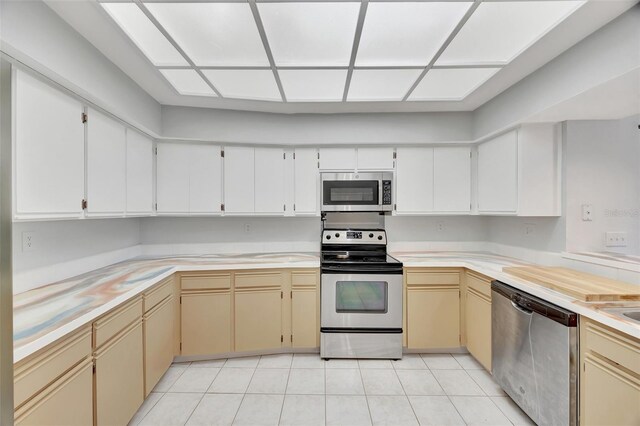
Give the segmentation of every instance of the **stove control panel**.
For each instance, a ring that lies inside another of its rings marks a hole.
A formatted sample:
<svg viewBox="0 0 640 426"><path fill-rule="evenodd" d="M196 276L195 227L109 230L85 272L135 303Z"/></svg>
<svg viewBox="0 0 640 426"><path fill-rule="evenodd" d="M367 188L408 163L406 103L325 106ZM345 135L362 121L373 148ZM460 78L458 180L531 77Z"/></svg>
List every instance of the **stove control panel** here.
<svg viewBox="0 0 640 426"><path fill-rule="evenodd" d="M386 244L386 235L385 231L377 230L324 230L322 237L322 244Z"/></svg>

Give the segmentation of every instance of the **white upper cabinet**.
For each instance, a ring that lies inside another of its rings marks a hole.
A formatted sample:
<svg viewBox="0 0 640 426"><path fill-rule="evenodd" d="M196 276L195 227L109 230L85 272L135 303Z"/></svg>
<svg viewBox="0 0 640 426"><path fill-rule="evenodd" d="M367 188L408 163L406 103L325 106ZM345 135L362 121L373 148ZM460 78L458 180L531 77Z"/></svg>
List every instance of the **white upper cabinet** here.
<svg viewBox="0 0 640 426"><path fill-rule="evenodd" d="M24 72L16 69L14 74L15 94L15 197L14 202L16 219L68 217L81 217L84 194L84 125L81 117L83 107L81 103Z"/></svg>
<svg viewBox="0 0 640 426"><path fill-rule="evenodd" d="M136 215L147 215L152 214L153 210L153 141L150 139L131 129L127 129L126 136L126 173L127 189L126 194L127 198L126 205L127 214Z"/></svg>
<svg viewBox="0 0 640 426"><path fill-rule="evenodd" d="M517 131L511 131L486 142L481 143L478 147L478 212L483 213L507 213L515 214L517 210L518 196L518 140Z"/></svg>
<svg viewBox="0 0 640 426"><path fill-rule="evenodd" d="M126 176L127 168L125 127L115 120L93 109L88 109L87 135L87 214L93 216L103 216L124 215L126 208Z"/></svg>
<svg viewBox="0 0 640 426"><path fill-rule="evenodd" d="M224 168L224 201L226 213L253 213L255 209L255 165L254 148L248 147L225 147Z"/></svg>
<svg viewBox="0 0 640 426"><path fill-rule="evenodd" d="M469 213L471 209L471 151L469 147L436 147L434 150L434 172L433 176L434 182L434 203L433 207L435 212Z"/></svg>
<svg viewBox="0 0 640 426"><path fill-rule="evenodd" d="M357 170L363 171L393 170L394 166L394 149L387 147L374 147L368 148L358 148L357 153Z"/></svg>
<svg viewBox="0 0 640 426"><path fill-rule="evenodd" d="M189 213L189 202L190 164L191 156L186 144L180 143L157 143L157 149L156 172L156 200L158 213L181 214L185 214Z"/></svg>
<svg viewBox="0 0 640 426"><path fill-rule="evenodd" d="M313 148L296 148L294 156L294 207L296 215L303 214L317 214L319 210L319 175L317 153L317 149Z"/></svg>
<svg viewBox="0 0 640 426"><path fill-rule="evenodd" d="M354 171L357 166L357 161L356 148L319 148L319 165L321 170L350 171Z"/></svg>
<svg viewBox="0 0 640 426"><path fill-rule="evenodd" d="M158 143L157 164L157 211L161 214L215 214L221 212L221 198L222 176L220 146L182 143Z"/></svg>
<svg viewBox="0 0 640 426"><path fill-rule="evenodd" d="M554 124L528 124L478 145L478 212L482 214L509 214L523 216L560 216L560 162L558 138Z"/></svg>
<svg viewBox="0 0 640 426"><path fill-rule="evenodd" d="M254 156L255 160L255 213L262 213L283 214L285 210L285 161L284 150L279 148L255 148Z"/></svg>
<svg viewBox="0 0 640 426"><path fill-rule="evenodd" d="M522 195L518 197L518 216L561 216L561 197L560 144L559 127L553 124L523 124L518 131L518 158L519 166L518 173L519 193Z"/></svg>
<svg viewBox="0 0 640 426"><path fill-rule="evenodd" d="M190 164L189 203L189 212L193 214L208 214L221 212L222 196L222 173L221 150L219 146L209 145L199 145L195 144L188 147L191 158Z"/></svg>
<svg viewBox="0 0 640 426"><path fill-rule="evenodd" d="M397 213L415 214L429 212L433 210L434 166L433 160L434 156L434 149L422 147L402 147L397 149L396 182L396 209Z"/></svg>

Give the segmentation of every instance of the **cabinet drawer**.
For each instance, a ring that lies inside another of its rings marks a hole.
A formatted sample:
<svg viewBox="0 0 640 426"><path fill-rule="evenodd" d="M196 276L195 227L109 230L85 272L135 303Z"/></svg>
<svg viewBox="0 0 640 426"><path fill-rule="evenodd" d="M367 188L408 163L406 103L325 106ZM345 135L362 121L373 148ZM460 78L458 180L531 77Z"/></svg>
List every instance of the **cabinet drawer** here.
<svg viewBox="0 0 640 426"><path fill-rule="evenodd" d="M212 289L231 289L231 276L228 272L224 274L198 275L183 275L181 278L181 289L183 290L193 290L192 291Z"/></svg>
<svg viewBox="0 0 640 426"><path fill-rule="evenodd" d="M460 271L407 271L407 286L416 285L460 285Z"/></svg>
<svg viewBox="0 0 640 426"><path fill-rule="evenodd" d="M14 375L14 407L18 407L61 375L85 358L91 355L91 328L87 326L37 355L20 362L15 366Z"/></svg>
<svg viewBox="0 0 640 426"><path fill-rule="evenodd" d="M485 296L491 301L491 279L486 277L467 272L466 277L466 283L467 287L472 289L481 294Z"/></svg>
<svg viewBox="0 0 640 426"><path fill-rule="evenodd" d="M96 320L93 325L94 337L94 345L96 349L107 342L117 334L135 321L141 319L143 300L139 297L136 299Z"/></svg>
<svg viewBox="0 0 640 426"><path fill-rule="evenodd" d="M15 412L15 425L54 425L77 426L91 425L93 421L93 376L92 372L93 364L92 359L88 358L69 371L41 392L37 396Z"/></svg>
<svg viewBox="0 0 640 426"><path fill-rule="evenodd" d="M238 288L267 287L280 287L282 284L282 274L280 271L274 272L268 272L241 272L235 274L235 287Z"/></svg>
<svg viewBox="0 0 640 426"><path fill-rule="evenodd" d="M292 272L291 277L292 286L295 287L301 286L300 287L316 286L318 284L317 275L317 271L313 271L303 272L295 271L297 272Z"/></svg>
<svg viewBox="0 0 640 426"><path fill-rule="evenodd" d="M158 304L166 298L172 294L173 290L172 285L173 281L171 278L159 284L149 291L144 293L143 297L144 305L144 312L147 312Z"/></svg>
<svg viewBox="0 0 640 426"><path fill-rule="evenodd" d="M637 374L640 375L640 341L637 340L604 326L584 318L582 323L585 328L585 342L580 342L590 351L595 352Z"/></svg>

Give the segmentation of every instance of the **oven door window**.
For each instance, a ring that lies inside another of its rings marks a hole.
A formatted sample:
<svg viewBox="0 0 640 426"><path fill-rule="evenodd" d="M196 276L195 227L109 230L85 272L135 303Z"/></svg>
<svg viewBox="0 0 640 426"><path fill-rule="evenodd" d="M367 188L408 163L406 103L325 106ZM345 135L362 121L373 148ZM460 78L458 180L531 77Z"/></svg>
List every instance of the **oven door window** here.
<svg viewBox="0 0 640 426"><path fill-rule="evenodd" d="M383 314L388 312L388 283L384 281L336 281L336 313L364 313Z"/></svg>
<svg viewBox="0 0 640 426"><path fill-rule="evenodd" d="M379 205L379 181L375 180L365 180L363 181L327 181L323 182L323 203L326 205Z"/></svg>

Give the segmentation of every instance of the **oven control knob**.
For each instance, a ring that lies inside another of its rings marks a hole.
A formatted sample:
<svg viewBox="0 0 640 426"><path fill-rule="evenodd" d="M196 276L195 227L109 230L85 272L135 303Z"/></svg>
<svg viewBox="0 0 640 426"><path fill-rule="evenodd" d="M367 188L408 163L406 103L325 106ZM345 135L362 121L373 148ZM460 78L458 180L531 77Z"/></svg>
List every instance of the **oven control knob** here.
<svg viewBox="0 0 640 426"><path fill-rule="evenodd" d="M374 236L373 232L372 234L371 232L369 235L369 238L373 238Z"/></svg>
<svg viewBox="0 0 640 426"><path fill-rule="evenodd" d="M326 235L326 239L328 240L331 239L331 235Z"/></svg>
<svg viewBox="0 0 640 426"><path fill-rule="evenodd" d="M382 240L383 239L382 235L380 235L376 238L378 238L378 240Z"/></svg>
<svg viewBox="0 0 640 426"><path fill-rule="evenodd" d="M338 238L340 237L340 234L339 233L335 233L335 237Z"/></svg>

